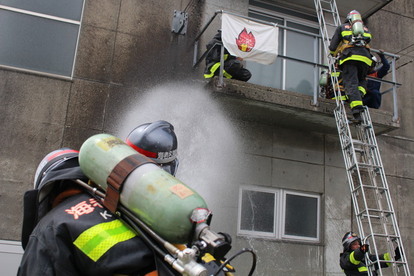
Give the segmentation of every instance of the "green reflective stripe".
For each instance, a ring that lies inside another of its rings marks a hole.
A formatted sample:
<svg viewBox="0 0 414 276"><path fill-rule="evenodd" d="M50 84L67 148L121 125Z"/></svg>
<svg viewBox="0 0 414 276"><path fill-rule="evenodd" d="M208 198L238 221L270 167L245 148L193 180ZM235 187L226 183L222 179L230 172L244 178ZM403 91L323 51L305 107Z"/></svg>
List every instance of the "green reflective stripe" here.
<svg viewBox="0 0 414 276"><path fill-rule="evenodd" d="M86 230L78 236L78 238L74 241L74 245L80 249L83 253L96 262L99 258L115 245L119 243L132 238L137 235L127 227L119 220L114 220L114 221L102 223L94 226Z"/></svg>
<svg viewBox="0 0 414 276"><path fill-rule="evenodd" d="M355 265L359 265L360 263L360 261L356 260L354 256L355 251L353 251L350 255L350 262Z"/></svg>
<svg viewBox="0 0 414 276"><path fill-rule="evenodd" d="M372 59L369 58L364 56L358 55L353 55L349 57L342 60L341 59L339 64L341 65L345 62L349 60L355 60L363 62L370 66L372 65Z"/></svg>
<svg viewBox="0 0 414 276"><path fill-rule="evenodd" d="M366 92L366 91L364 87L360 86L358 86L359 91L363 93L365 96Z"/></svg>
<svg viewBox="0 0 414 276"><path fill-rule="evenodd" d="M363 104L363 102L361 101L353 101L350 103L350 107L353 108L356 106L362 106Z"/></svg>
<svg viewBox="0 0 414 276"><path fill-rule="evenodd" d="M365 266L362 266L358 268L358 271L361 272L367 272L368 270L369 269Z"/></svg>

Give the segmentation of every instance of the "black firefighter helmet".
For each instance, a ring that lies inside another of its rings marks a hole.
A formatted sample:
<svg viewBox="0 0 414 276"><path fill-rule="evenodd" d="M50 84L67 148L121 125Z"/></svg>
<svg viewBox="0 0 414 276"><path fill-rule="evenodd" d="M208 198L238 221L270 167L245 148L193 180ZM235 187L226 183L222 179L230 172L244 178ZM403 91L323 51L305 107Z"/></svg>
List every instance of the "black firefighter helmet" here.
<svg viewBox="0 0 414 276"><path fill-rule="evenodd" d="M179 163L177 157L177 146L178 144L176 134L175 134L173 125L166 121L160 120L150 123L146 123L137 127L130 132L126 139L126 143L136 150L138 152L148 157L161 166L164 170L173 175L176 173Z"/></svg>
<svg viewBox="0 0 414 276"><path fill-rule="evenodd" d="M345 234L342 239L342 243L344 251L342 252L346 252L350 250L350 246L354 241L358 240L361 245L361 240L359 236L355 233L351 231L346 233Z"/></svg>
<svg viewBox="0 0 414 276"><path fill-rule="evenodd" d="M76 186L72 180L79 179L86 181L88 180L81 170L78 161L78 151L68 148L62 148L51 152L45 156L39 164L36 171L34 179L34 189L27 191L24 195L24 207L22 235L22 246L24 249L27 244L30 235L36 225L52 208L52 202L55 197L67 189Z"/></svg>

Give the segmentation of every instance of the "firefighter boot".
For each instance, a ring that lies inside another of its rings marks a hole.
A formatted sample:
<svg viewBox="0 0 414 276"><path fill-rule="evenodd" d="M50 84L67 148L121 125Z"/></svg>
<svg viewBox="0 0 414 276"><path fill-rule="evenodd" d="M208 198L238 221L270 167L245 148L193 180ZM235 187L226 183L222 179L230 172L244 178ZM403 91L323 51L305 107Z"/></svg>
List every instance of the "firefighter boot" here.
<svg viewBox="0 0 414 276"><path fill-rule="evenodd" d="M358 105L351 109L352 110L352 114L354 118L353 122L357 124L361 124L363 120L361 114L363 110L363 106L362 105Z"/></svg>

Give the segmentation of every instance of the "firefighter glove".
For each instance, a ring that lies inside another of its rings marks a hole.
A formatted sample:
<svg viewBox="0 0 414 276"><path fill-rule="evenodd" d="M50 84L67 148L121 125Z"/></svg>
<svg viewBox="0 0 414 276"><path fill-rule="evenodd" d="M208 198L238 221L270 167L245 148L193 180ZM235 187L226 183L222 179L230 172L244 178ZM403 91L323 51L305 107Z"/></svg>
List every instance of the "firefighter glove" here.
<svg viewBox="0 0 414 276"><path fill-rule="evenodd" d="M363 253L367 253L369 250L369 245L367 244L363 244L360 248L360 249Z"/></svg>
<svg viewBox="0 0 414 276"><path fill-rule="evenodd" d="M400 248L397 246L395 250L395 257L394 257L396 261L400 260L401 259L401 255Z"/></svg>

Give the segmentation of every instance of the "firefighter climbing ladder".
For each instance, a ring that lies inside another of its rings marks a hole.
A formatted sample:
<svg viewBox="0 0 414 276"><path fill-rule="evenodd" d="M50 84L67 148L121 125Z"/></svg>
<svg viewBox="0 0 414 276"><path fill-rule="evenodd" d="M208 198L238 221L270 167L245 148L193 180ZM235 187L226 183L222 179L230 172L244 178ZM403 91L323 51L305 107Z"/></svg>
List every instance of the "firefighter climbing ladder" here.
<svg viewBox="0 0 414 276"><path fill-rule="evenodd" d="M336 98L336 107L334 112L346 169L358 230L362 240L370 245L370 254L376 255L376 261L371 261L367 258L368 273L372 276L377 266L376 274L381 275L410 275L408 264L394 210L375 134L368 109L365 107L362 113L362 124L352 124L348 119L344 103L340 99L341 93L336 74L330 74ZM335 0L314 0L326 56L329 54L330 37L328 33L328 27L332 31L341 24ZM381 265L385 265L385 261L378 261L380 253L390 252L391 260L386 262L390 268L381 268ZM334 58L329 57L329 72L336 73ZM394 258L394 252L398 245L402 256L398 262Z"/></svg>

